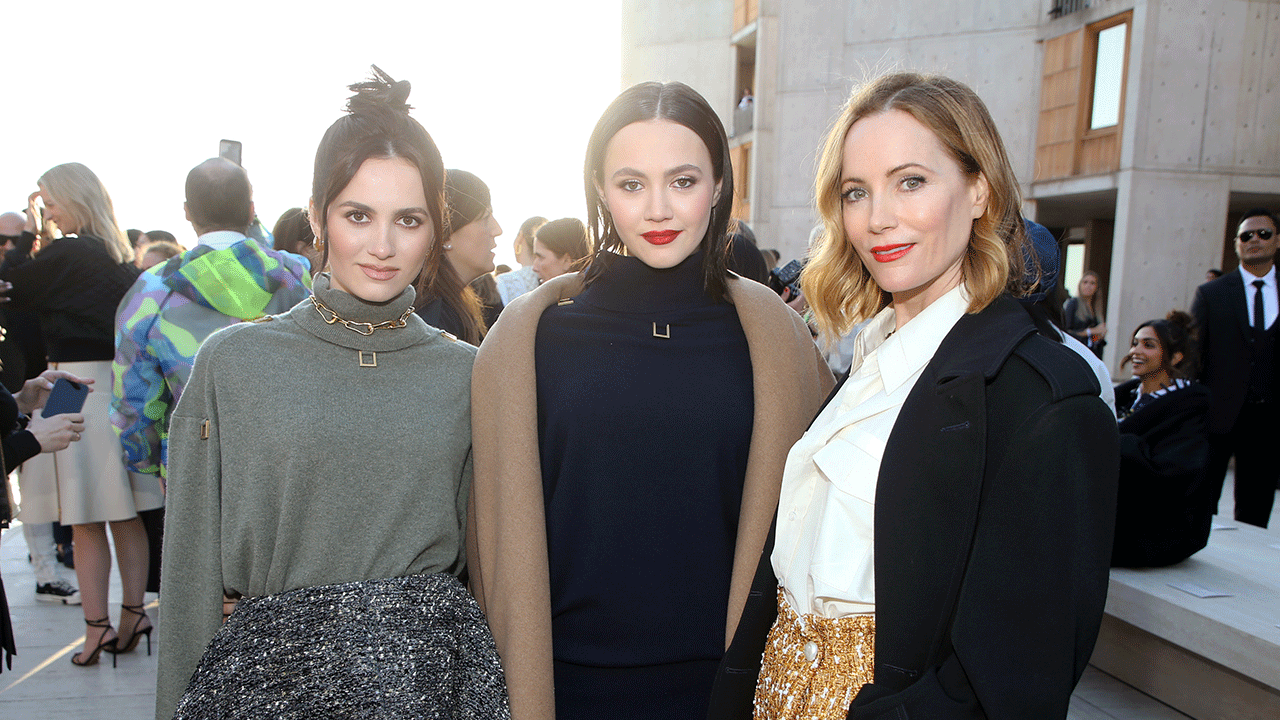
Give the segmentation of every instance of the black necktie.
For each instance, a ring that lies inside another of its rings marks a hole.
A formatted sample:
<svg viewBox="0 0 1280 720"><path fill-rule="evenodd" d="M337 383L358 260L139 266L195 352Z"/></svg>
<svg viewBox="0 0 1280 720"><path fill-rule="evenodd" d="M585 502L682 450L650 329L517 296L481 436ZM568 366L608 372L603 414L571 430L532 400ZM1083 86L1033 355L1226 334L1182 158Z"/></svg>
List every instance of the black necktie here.
<svg viewBox="0 0 1280 720"><path fill-rule="evenodd" d="M1263 288L1266 283L1262 280L1256 280L1251 283L1256 288L1255 293L1253 307L1253 326L1255 330L1260 333L1266 331L1265 318L1265 314L1263 304Z"/></svg>

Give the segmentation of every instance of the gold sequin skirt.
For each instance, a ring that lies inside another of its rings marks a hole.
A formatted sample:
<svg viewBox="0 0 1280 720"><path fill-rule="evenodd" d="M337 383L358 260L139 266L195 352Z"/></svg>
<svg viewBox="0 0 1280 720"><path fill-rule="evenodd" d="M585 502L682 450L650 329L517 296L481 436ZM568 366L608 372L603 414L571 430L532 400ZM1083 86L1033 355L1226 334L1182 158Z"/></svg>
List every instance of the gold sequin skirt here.
<svg viewBox="0 0 1280 720"><path fill-rule="evenodd" d="M800 617L786 601L783 590L778 588L778 616L768 636L754 700L754 720L844 720L853 699L863 685L873 682L875 621L873 613L830 619L810 614Z"/></svg>

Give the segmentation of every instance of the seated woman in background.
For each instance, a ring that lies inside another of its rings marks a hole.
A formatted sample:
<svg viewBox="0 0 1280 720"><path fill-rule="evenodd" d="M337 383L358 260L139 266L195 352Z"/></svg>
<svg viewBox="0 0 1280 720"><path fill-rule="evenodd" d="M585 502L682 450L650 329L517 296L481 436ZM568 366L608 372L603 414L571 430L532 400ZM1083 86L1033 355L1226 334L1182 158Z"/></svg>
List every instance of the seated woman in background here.
<svg viewBox="0 0 1280 720"><path fill-rule="evenodd" d="M1112 565L1131 567L1162 566L1179 562L1206 546L1213 508L1211 499L1203 493L1202 474L1208 460L1209 445L1207 423L1210 390L1192 380L1196 369L1189 314L1174 310L1164 319L1150 320L1139 325L1133 336L1131 350L1124 362L1132 365L1134 378L1117 386L1116 396L1121 437L1121 466L1116 531Z"/></svg>
<svg viewBox="0 0 1280 720"><path fill-rule="evenodd" d="M580 261L592 252L584 224L576 218L563 218L548 222L538 229L534 236L533 251L534 256L533 268L542 283L553 278L575 270Z"/></svg>

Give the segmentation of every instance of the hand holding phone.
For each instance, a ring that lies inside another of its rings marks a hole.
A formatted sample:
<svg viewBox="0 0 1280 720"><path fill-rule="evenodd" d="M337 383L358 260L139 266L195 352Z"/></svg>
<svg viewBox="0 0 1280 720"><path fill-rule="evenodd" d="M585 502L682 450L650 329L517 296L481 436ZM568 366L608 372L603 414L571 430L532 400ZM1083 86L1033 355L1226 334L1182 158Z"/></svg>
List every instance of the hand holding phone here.
<svg viewBox="0 0 1280 720"><path fill-rule="evenodd" d="M80 414L90 389L85 384L73 381L64 377L57 379L45 403L41 415L46 418L64 414Z"/></svg>

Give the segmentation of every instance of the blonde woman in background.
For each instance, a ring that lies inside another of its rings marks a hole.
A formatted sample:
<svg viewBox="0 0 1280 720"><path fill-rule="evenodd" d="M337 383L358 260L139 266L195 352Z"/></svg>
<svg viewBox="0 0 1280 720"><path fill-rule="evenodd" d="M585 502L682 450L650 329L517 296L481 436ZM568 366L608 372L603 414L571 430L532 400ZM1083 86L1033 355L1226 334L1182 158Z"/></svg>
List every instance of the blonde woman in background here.
<svg viewBox="0 0 1280 720"><path fill-rule="evenodd" d="M1088 347L1100 358L1105 344L1106 327L1103 317L1101 283L1100 276L1095 271L1090 270L1084 272L1078 284L1077 295L1065 301L1063 309L1063 320L1066 332Z"/></svg>
<svg viewBox="0 0 1280 720"><path fill-rule="evenodd" d="M8 296L13 307L32 311L39 317L51 367L94 380L98 391L89 395L83 410L85 429L81 440L54 455L40 455L28 462L19 476L23 496L22 521L34 523L58 521L73 527L77 575L87 627L84 651L70 658L76 666L96 664L100 651L130 652L144 634L150 650L151 624L142 608L150 554L146 534L138 512L162 507L164 498L157 479L127 474L121 459L121 446L108 419L114 350L114 311L140 271L132 264L134 252L116 220L109 195L98 177L82 163L65 163L48 170L37 182L39 190L30 196L27 221L21 240L0 265L0 279L9 283ZM123 589L119 635L111 626L107 603L111 556L105 532L110 523ZM42 226L39 203L45 208Z"/></svg>

